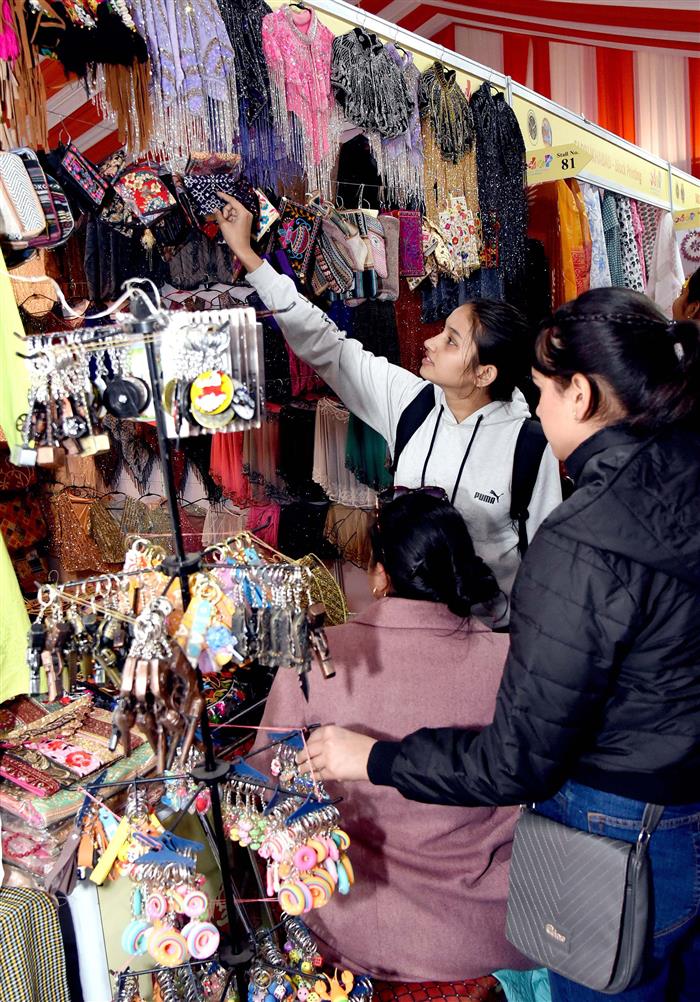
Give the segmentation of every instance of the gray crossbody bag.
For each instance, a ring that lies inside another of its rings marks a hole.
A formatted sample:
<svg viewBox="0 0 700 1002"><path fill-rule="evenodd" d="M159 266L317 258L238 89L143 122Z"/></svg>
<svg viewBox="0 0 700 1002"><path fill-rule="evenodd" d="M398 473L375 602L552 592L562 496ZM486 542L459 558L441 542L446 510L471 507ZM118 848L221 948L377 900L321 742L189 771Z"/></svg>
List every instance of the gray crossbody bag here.
<svg viewBox="0 0 700 1002"><path fill-rule="evenodd" d="M605 994L617 994L638 981L642 974L644 950L647 943L651 893L647 845L662 816L664 806L646 804L637 843L630 843L572 828L525 808L516 827L511 861L506 938L526 956L570 980Z"/></svg>

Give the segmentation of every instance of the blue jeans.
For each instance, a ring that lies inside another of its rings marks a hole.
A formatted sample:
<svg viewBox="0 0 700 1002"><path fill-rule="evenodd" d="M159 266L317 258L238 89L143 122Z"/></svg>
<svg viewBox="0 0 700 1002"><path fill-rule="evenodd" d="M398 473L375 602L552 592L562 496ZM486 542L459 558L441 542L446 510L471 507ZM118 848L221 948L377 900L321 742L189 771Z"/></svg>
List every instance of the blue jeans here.
<svg viewBox="0 0 700 1002"><path fill-rule="evenodd" d="M638 985L616 995L608 995L583 987L553 972L549 974L553 1002L593 1002L615 999L625 1002L700 1002L700 803L667 807L658 826L649 843L649 857L652 875L654 932L643 979ZM595 790L569 780L554 797L536 805L539 813L571 827L633 843L639 834L644 803Z"/></svg>

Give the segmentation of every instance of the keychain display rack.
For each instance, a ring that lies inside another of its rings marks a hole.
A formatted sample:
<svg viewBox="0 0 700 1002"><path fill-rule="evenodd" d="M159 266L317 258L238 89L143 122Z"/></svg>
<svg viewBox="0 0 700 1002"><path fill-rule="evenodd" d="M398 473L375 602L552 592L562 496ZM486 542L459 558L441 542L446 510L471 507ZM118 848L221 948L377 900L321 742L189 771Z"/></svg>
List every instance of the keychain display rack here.
<svg viewBox="0 0 700 1002"><path fill-rule="evenodd" d="M219 872L229 936L220 940L215 959L226 973L225 993L234 978L239 1000L247 997L251 964L261 964L262 937L277 929L269 904L271 893L302 896L310 909L321 895L326 903L336 884L315 889L316 899L300 872L298 886L280 884L276 867L268 868L266 888L254 857L249 853L252 872L260 897L244 899L234 883L227 825L231 812L230 783L244 782L246 790L272 791L276 810L291 821L315 811L322 826L338 816L333 803L315 782L302 807L284 806L288 798L299 799L299 790L283 782L269 787L263 775L243 764L248 755L236 755L232 761L219 757L205 701L198 634L181 636L172 648L166 640L165 623L175 601L167 596L176 581L184 615L198 602L208 604L202 589L218 586L206 578L224 575L235 596L232 639L247 637L246 615L252 615L254 643L243 642L237 657L247 656L267 670L289 664L298 671L302 691L307 695L307 674L314 656L327 679L334 674L324 632L325 608L311 597L311 571L246 533L194 554L186 550L178 506L172 452L188 419L188 409L168 405L168 387L182 395L181 381L187 377L171 364L180 354L177 333L188 331L180 316L171 331L171 315L161 310L154 285L147 279L133 279L126 283L127 291L104 316L127 303L129 312L120 314L112 327L72 329L63 348L63 334L30 337L38 353L20 356L35 364L40 379L32 384L19 464L30 464L32 451L38 458L37 426L30 435L31 413L38 400L45 410L44 426L51 427L49 382L41 395L41 374L61 365L63 354L78 358L84 353L112 352L126 344L139 353L141 373L133 382L141 382L150 399L147 420L155 420L164 498L172 537L170 555L158 554L151 565L139 563L138 547L120 575L105 575L46 587L47 601L39 594L40 615L31 627L28 654L32 691L39 693L39 666L46 668L50 691L60 691L64 665L54 639L45 648L46 622L71 630L67 622L50 619L48 609L92 603L92 619L99 606L87 597L86 586L93 582L96 588L115 577L155 573L165 580L135 619L109 598L111 585L102 593L114 616L133 623L133 640L118 680L108 662L96 659L120 690L112 718L111 751L120 738L129 756L131 728L136 718L156 754L158 776L108 783L101 774L88 788L84 807L103 788L137 788L154 782L189 781L186 793L178 803L170 827L175 829L200 794L207 792L208 809L197 814ZM192 327L202 326L211 343L221 348L226 323L240 335L231 352L232 425L259 422L263 411L262 333L258 320L287 310L256 313L243 305L246 316L231 317L231 311L191 315ZM104 434L94 435L100 415L90 418L89 394L76 374L72 382L58 379L57 388L68 386L85 413L89 447L107 448ZM247 728L241 719L261 709L265 701L255 688L253 702L241 708L221 726ZM263 903L263 927L256 931L245 906L249 900ZM152 705L144 696L149 687L168 717L167 729L157 724ZM201 356L202 381L226 374L217 370L212 354ZM349 862L347 873L340 861L335 879L345 894L354 878ZM197 731L203 754L193 766L189 749ZM298 740L297 748L303 747L303 733L297 728L273 742ZM111 366L114 381L123 383L121 362ZM59 452L49 432L45 450ZM177 753L182 766L174 773L172 767ZM231 565L242 560L231 579ZM123 414L126 420L144 411ZM141 972L127 970L129 978ZM191 338L184 347L193 350ZM164 681L171 674L174 684Z"/></svg>
<svg viewBox="0 0 700 1002"><path fill-rule="evenodd" d="M243 971L253 958L255 939L251 925L244 909L237 901L228 854L228 842L225 835L219 784L229 775L231 764L217 758L206 706L200 717L200 729L204 753L204 760L192 770L192 779L209 790L211 801L211 830L205 818L203 825L211 843L217 865L221 874L224 899L229 926L230 944L220 950L219 958L223 965L235 969L239 993L239 998L243 998ZM174 555L164 561L164 569L173 577L179 578L183 610L190 600L189 576L200 567L200 554L187 556L177 504L177 495L173 470L171 444L168 434L162 402L163 396L154 333L156 329L155 311L148 297L143 293L132 296L130 306L134 320L130 325L130 332L144 335L144 339L154 410L164 493L172 529ZM197 667L196 672L200 689L203 689L201 673ZM234 915L238 921L238 930L234 932Z"/></svg>
<svg viewBox="0 0 700 1002"><path fill-rule="evenodd" d="M205 703L198 720L203 756L187 775L195 784L195 790L175 816L174 827L178 824L200 792L209 791L210 815L199 817L220 875L229 931L228 942L222 939L216 958L235 980L239 998L244 999L247 994L246 974L257 950L256 934L235 886L229 855L229 841L225 835L220 786L232 773L232 763L218 758ZM136 343L142 343L145 350L158 445L164 497L172 531L172 555L164 557L158 569L169 578L167 590L175 580L179 581L182 606L185 610L190 602L190 578L203 566L201 553L187 554L178 508L172 453L174 442L163 404L163 390L157 346L160 336L160 313L148 295L153 285L147 280L131 280L128 284L128 297L130 315L121 318L121 331ZM73 344L80 344L82 334L91 342L114 333L118 328L104 326L71 332ZM252 705L243 707L228 721L229 726L264 705L264 700L256 700ZM160 776L118 782L107 786L130 787L163 781ZM260 357L262 352L260 325L256 323L254 337L258 342ZM200 694L204 690L201 670L196 666L195 671ZM98 577L81 581L81 586L102 580ZM99 782L89 787L94 793L104 785ZM256 882L260 885L260 875L253 865ZM259 395L258 404L261 411L264 403ZM33 357L16 353L26 359Z"/></svg>

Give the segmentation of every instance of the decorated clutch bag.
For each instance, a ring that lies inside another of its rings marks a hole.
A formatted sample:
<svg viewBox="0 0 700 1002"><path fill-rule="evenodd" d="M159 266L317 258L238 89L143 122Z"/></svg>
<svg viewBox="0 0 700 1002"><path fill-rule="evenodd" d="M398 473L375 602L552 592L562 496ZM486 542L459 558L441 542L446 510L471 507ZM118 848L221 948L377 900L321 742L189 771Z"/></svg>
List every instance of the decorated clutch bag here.
<svg viewBox="0 0 700 1002"><path fill-rule="evenodd" d="M259 217L257 225L253 230L252 236L255 241L259 241L265 236L280 217L279 213L274 205L261 189L255 189L259 203Z"/></svg>
<svg viewBox="0 0 700 1002"><path fill-rule="evenodd" d="M213 174L228 174L235 177L241 176L241 155L232 153L215 153L200 151L192 151L189 157L186 169L186 174L208 175Z"/></svg>
<svg viewBox="0 0 700 1002"><path fill-rule="evenodd" d="M276 232L276 245L283 249L292 268L301 281L305 282L308 274L321 222L320 216L312 209L286 199L282 204L281 215Z"/></svg>
<svg viewBox="0 0 700 1002"><path fill-rule="evenodd" d="M100 207L106 196L109 185L107 180L101 175L96 166L83 155L74 144L70 143L59 151L59 160L63 178L69 180L80 197L81 204L87 203L93 207Z"/></svg>
<svg viewBox="0 0 700 1002"><path fill-rule="evenodd" d="M154 168L148 165L138 165L125 170L114 183L114 189L121 196L129 210L147 227L176 204L176 200Z"/></svg>
<svg viewBox="0 0 700 1002"><path fill-rule="evenodd" d="M61 230L52 194L48 184L48 179L39 161L35 152L27 148L19 148L14 151L22 160L38 197L46 222L45 232L29 240L29 245L33 247L52 247L61 241Z"/></svg>
<svg viewBox="0 0 700 1002"><path fill-rule="evenodd" d="M229 174L218 173L209 175L189 174L183 175L183 183L197 214L203 218L211 215L218 209L222 209L222 202L216 193L220 191L233 196L245 206L252 214L254 218L253 230L257 225L257 221L260 215L260 206L257 194L251 184L243 177L238 178Z"/></svg>

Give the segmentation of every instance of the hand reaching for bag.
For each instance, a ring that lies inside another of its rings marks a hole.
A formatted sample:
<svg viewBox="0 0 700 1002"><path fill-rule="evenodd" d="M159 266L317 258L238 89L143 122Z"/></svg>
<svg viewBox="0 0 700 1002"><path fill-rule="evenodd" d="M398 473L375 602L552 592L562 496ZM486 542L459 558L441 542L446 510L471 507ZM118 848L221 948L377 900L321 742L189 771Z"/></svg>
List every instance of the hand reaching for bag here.
<svg viewBox="0 0 700 1002"><path fill-rule="evenodd" d="M262 260L256 252L251 248L251 232L253 220L252 214L235 197L217 190L218 197L225 203L223 210L215 211L215 218L219 226L221 233L232 252L247 271L254 271L262 264Z"/></svg>

